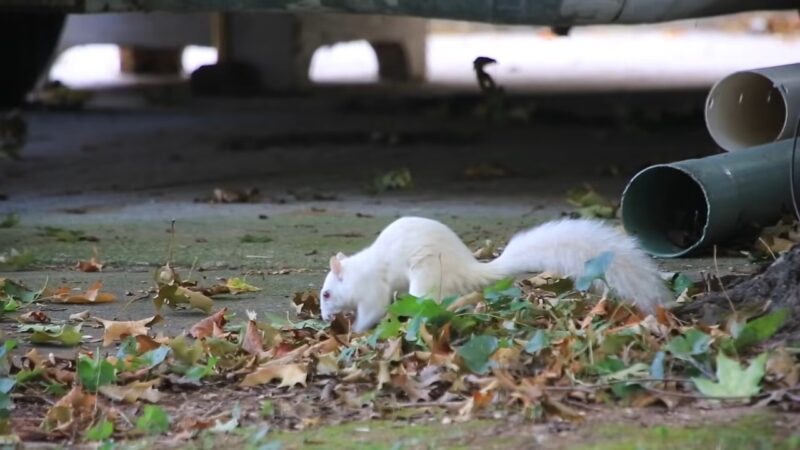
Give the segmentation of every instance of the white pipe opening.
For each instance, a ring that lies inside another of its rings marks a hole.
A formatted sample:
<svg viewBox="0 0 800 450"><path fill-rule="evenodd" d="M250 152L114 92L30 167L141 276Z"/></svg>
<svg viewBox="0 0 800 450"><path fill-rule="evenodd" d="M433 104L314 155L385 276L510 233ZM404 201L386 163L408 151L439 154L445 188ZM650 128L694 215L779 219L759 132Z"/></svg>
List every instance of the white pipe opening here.
<svg viewBox="0 0 800 450"><path fill-rule="evenodd" d="M792 124L800 113L800 64L793 64L734 73L722 79L711 89L706 103L705 116L708 129L715 142L727 151L735 151L791 137L793 132Z"/></svg>

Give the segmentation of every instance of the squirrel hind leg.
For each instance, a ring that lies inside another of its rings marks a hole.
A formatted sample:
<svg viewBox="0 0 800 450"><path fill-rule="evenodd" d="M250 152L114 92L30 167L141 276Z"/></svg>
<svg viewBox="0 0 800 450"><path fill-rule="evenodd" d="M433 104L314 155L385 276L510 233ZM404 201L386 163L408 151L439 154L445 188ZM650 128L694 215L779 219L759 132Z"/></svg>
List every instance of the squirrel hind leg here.
<svg viewBox="0 0 800 450"><path fill-rule="evenodd" d="M441 271L437 260L436 264L429 263L413 268L409 274L409 294L416 297L427 298L432 298L438 301L445 295L449 294L446 292L442 292L442 280Z"/></svg>

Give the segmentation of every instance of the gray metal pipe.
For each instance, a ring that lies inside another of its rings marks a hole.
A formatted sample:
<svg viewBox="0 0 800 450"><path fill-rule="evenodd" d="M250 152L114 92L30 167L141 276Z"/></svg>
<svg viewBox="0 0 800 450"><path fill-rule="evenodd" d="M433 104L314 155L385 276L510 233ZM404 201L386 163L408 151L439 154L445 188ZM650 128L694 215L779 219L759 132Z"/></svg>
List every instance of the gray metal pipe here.
<svg viewBox="0 0 800 450"><path fill-rule="evenodd" d="M434 0L0 0L0 11L12 9L39 9L94 13L134 11L217 11L270 10L296 12L336 12L398 15L497 23L537 25L570 25L647 23L733 13L750 10L789 9L797 7L796 0Z"/></svg>
<svg viewBox="0 0 800 450"><path fill-rule="evenodd" d="M637 237L643 249L656 256L669 257L683 256L705 246L722 242L746 227L769 225L778 220L782 213L792 211L789 170L791 162L792 140L788 139L740 151L648 167L634 176L624 191L621 204L623 224L628 233Z"/></svg>

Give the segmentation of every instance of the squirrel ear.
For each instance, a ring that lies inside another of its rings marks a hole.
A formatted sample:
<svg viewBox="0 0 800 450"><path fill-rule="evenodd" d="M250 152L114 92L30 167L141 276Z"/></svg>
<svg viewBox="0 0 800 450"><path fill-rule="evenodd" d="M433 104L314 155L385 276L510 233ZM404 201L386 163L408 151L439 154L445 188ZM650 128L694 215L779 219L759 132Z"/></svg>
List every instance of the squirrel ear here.
<svg viewBox="0 0 800 450"><path fill-rule="evenodd" d="M340 260L337 256L333 256L330 260L330 270L341 282L342 278L343 267Z"/></svg>
<svg viewBox="0 0 800 450"><path fill-rule="evenodd" d="M347 257L348 256L341 252L338 252L335 257L339 260L342 261L346 259Z"/></svg>

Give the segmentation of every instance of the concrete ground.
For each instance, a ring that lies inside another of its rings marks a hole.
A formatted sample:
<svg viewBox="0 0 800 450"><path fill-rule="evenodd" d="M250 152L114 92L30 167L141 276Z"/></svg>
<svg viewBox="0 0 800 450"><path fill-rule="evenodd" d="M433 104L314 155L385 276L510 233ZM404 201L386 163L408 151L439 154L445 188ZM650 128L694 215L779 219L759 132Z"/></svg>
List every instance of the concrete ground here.
<svg viewBox="0 0 800 450"><path fill-rule="evenodd" d="M185 278L194 264L193 278L209 284L219 277L242 276L264 291L216 301L241 315L247 310L283 314L291 310L289 299L294 292L319 289L329 257L336 251L353 252L370 242L381 228L400 215L435 216L453 227L473 249L489 238L501 244L515 231L574 211L564 198L567 191L587 184L616 200L632 173L648 164L713 153L715 148L706 133L701 114L704 91L625 94L542 95L510 98L511 119L499 126L480 116L481 98L470 94L446 97L433 92L371 88L320 90L313 95L272 99L198 99L187 96L183 85L136 91L123 90L98 92L83 111L25 111L31 133L21 161L0 160L0 215L19 214L20 224L0 230L0 254L12 248L33 254L35 263L14 272L0 272L0 276L38 286L87 288L95 279L119 297L118 302L88 307L93 315L107 319L140 319L154 314L149 299L129 300L143 296L152 285L152 272L166 261L170 220L176 220L174 264ZM372 195L366 189L376 174L403 167L410 169L414 184L411 189ZM243 189L256 187L261 196L247 204L209 204L214 188ZM174 334L202 318L202 313L167 310L165 322L155 328ZM464 169L485 162L505 167L509 175L489 180L466 179ZM709 258L660 261L665 270L689 270L695 275L712 266ZM45 226L81 231L98 241L60 242L45 232ZM106 266L99 274L75 271L76 260L90 258L95 247ZM88 308L83 306L46 305L43 309L56 319ZM741 260L720 259L722 271L745 269ZM242 243L246 234L271 238L271 242ZM85 328L86 333L97 335L99 330Z"/></svg>

